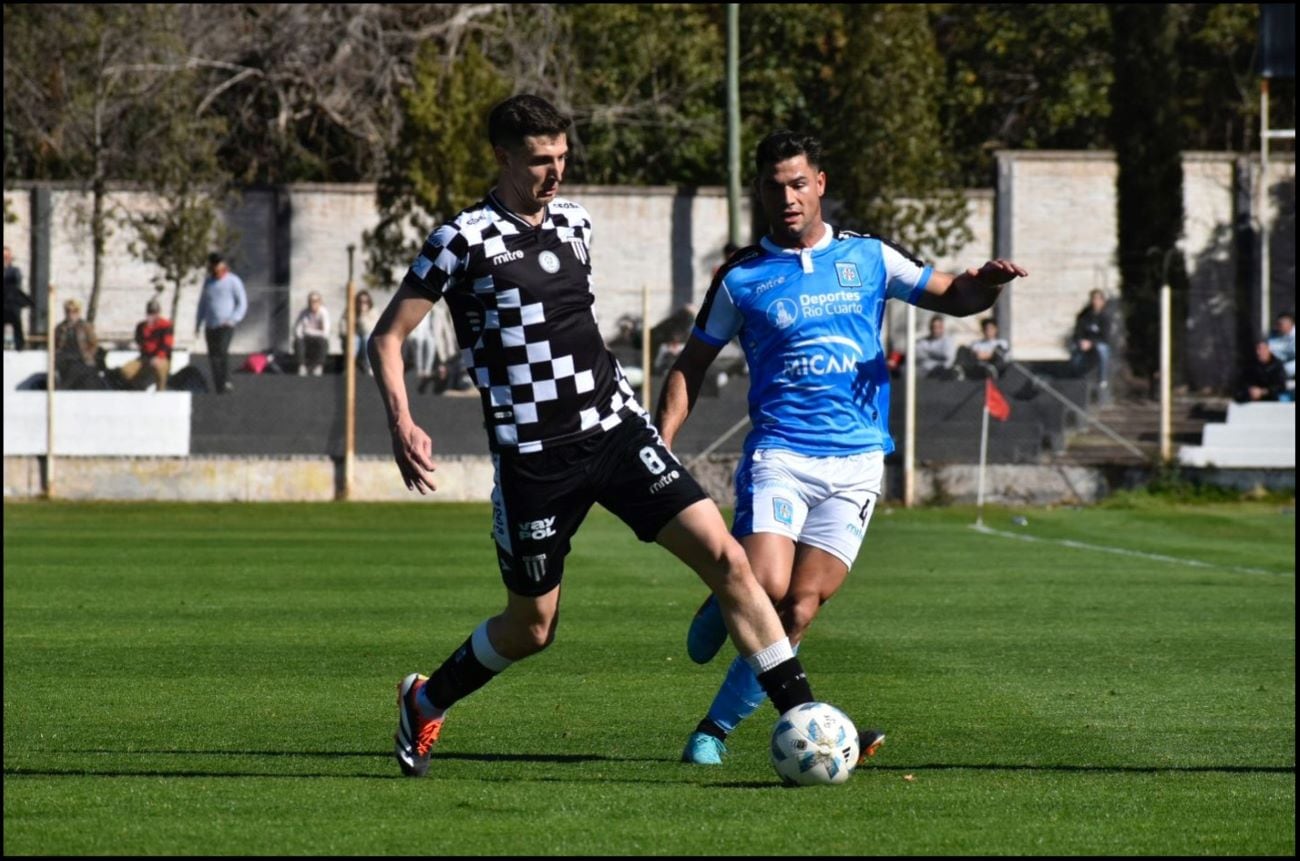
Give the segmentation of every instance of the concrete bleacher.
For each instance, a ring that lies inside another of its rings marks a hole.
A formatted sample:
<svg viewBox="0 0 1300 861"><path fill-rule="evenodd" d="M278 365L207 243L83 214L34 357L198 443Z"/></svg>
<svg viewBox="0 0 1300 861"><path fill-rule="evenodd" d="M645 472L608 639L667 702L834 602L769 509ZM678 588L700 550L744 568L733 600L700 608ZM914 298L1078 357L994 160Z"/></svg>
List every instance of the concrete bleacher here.
<svg viewBox="0 0 1300 861"><path fill-rule="evenodd" d="M200 395L193 400L192 447L194 454L321 455L341 456L344 449L344 378L340 373L308 378L294 375L237 373L232 376L234 391L224 396ZM972 463L978 460L985 382L920 380L918 386L916 457L922 463ZM1013 368L997 383L1011 406L1010 421L990 423L988 455L989 463L1038 463L1048 454L1062 450L1073 417L1065 407L1033 385L1030 379ZM480 398L419 394L415 374L407 373L406 382L412 418L432 436L435 453L454 455L488 454ZM748 415L748 377L734 375L720 388L713 384L703 390L690 417L675 439L674 449L685 458L705 450ZM390 456L391 442L385 411L372 378L357 377L356 454ZM890 429L901 452L904 428L904 394L901 380L895 380L891 390ZM1088 398L1085 381L1053 380L1053 387L1081 405ZM749 427L747 423L712 450L722 455L740 453ZM659 393L651 392L652 406Z"/></svg>
<svg viewBox="0 0 1300 861"><path fill-rule="evenodd" d="M60 391L54 396L54 453L67 456L182 456L190 454L191 396L189 392ZM42 351L8 351L4 351L4 451L7 456L42 455L47 454L47 395L44 385L48 356Z"/></svg>
<svg viewBox="0 0 1300 861"><path fill-rule="evenodd" d="M1296 406L1294 402L1230 403L1225 422L1204 425L1201 445L1185 445L1178 451L1178 460L1186 466L1258 469L1295 469L1295 418Z"/></svg>

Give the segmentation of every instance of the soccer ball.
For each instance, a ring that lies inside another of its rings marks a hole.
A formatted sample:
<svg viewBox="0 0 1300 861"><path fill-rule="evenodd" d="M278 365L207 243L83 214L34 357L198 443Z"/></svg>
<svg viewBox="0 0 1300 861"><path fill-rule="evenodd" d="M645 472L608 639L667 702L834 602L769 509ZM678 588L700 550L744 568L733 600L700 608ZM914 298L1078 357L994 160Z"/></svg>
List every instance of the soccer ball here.
<svg viewBox="0 0 1300 861"><path fill-rule="evenodd" d="M811 702L796 707L781 715L773 731L771 741L771 757L775 770L787 785L823 785L843 783L848 779L859 759L859 737L855 725L844 712L824 702Z"/></svg>

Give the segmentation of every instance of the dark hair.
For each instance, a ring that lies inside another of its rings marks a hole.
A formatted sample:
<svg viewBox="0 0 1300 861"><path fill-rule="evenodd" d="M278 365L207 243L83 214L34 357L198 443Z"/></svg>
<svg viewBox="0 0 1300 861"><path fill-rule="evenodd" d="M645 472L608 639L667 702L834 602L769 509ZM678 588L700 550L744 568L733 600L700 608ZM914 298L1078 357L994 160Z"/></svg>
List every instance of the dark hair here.
<svg viewBox="0 0 1300 861"><path fill-rule="evenodd" d="M1294 322L1295 318L1293 312L1289 311L1283 311L1276 314L1275 320L1288 319Z"/></svg>
<svg viewBox="0 0 1300 861"><path fill-rule="evenodd" d="M151 299L147 302L146 309L146 313L160 313L161 309L160 303L155 299Z"/></svg>
<svg viewBox="0 0 1300 861"><path fill-rule="evenodd" d="M801 134L787 130L778 130L770 134L761 141L756 149L755 164L758 173L762 174L767 168L781 162L801 155L805 156L809 165L816 169L820 167L822 154L820 142L811 135Z"/></svg>
<svg viewBox="0 0 1300 861"><path fill-rule="evenodd" d="M213 252L208 255L207 261L209 266L214 266L220 263L224 262L224 258L219 252Z"/></svg>
<svg viewBox="0 0 1300 861"><path fill-rule="evenodd" d="M520 94L505 100L493 108L488 119L488 134L490 143L494 146L515 147L521 145L525 136L553 136L566 132L571 123L571 119L561 114L546 99L530 94Z"/></svg>

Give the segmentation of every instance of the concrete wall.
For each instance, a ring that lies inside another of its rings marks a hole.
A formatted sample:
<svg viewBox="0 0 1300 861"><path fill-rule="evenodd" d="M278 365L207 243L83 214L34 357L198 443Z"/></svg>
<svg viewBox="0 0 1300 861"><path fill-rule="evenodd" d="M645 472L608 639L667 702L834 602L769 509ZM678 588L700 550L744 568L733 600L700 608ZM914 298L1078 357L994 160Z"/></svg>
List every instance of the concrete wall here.
<svg viewBox="0 0 1300 861"><path fill-rule="evenodd" d="M1077 312L1086 304L1089 291L1098 287L1114 298L1119 294L1115 184L1118 171L1112 152L998 152L1000 182L996 206L1007 229L998 249L1029 269L1031 277L1015 284L1008 295L1012 352L1023 360L1058 360L1068 357L1067 343ZM1240 225L1251 217L1241 201L1249 202L1249 162L1235 153L1184 153L1185 251L1190 287L1182 364L1186 380L1195 389L1224 387L1235 375L1238 358L1236 331L1240 315L1251 313L1236 297L1254 293L1254 284L1241 285ZM1274 225L1272 273L1273 310L1294 309L1294 202L1295 160L1270 162L1271 194L1270 223Z"/></svg>
<svg viewBox="0 0 1300 861"><path fill-rule="evenodd" d="M54 396L54 452L61 455L184 456L190 453L191 425L191 393L183 392L61 391ZM47 393L43 391L11 391L7 389L3 393L4 425L3 435L5 456L45 454L47 448Z"/></svg>
<svg viewBox="0 0 1300 861"><path fill-rule="evenodd" d="M310 291L320 291L336 325L345 308L349 244L355 245L354 276L360 290L366 263L361 235L379 222L374 185L295 184L276 190L248 190L224 218L235 239L226 253L233 270L245 281L251 309L233 339L232 352L291 348L290 330ZM650 316L655 321L703 296L727 238L727 201L724 189L632 188L566 186L564 193L589 208L595 224L592 253L597 280L597 312L603 333L613 337L620 314L642 314L642 287L650 288ZM96 326L102 340L128 342L154 290L155 268L134 258L129 251L134 233L126 226L116 226L108 240ZM89 234L84 219L91 197L76 190L54 189L50 233L51 284L57 286L57 302L74 297L88 302L93 276ZM25 272L29 293L33 234L31 192L23 188L5 189L5 199L18 220L4 226L4 243L12 247L17 265ZM202 275L197 273L183 287L175 322L178 345L204 354L207 347L194 328ZM141 211L151 206L148 196L130 190L110 193L108 207ZM163 293L164 312L170 314L173 290ZM391 295L381 289L374 297L381 308ZM742 223L750 221L748 200L743 204ZM341 341L333 338L330 351L342 353Z"/></svg>
<svg viewBox="0 0 1300 861"><path fill-rule="evenodd" d="M935 264L954 273L987 260L1000 249L1030 270L1031 277L1015 284L997 310L1018 359L1064 359L1074 318L1093 287L1117 294L1115 184L1117 169L1111 152L999 152L999 187L967 193L972 242ZM297 184L273 190L248 190L226 218L236 237L227 255L249 289L251 308L233 343L234 352L290 347L289 329L311 290L321 291L335 321L344 310L349 244L356 245L355 274L359 283L365 268L361 235L377 223L374 186ZM727 200L722 188L565 186L564 194L584 204L594 217L593 260L596 274L597 312L603 332L612 336L620 314L642 314L642 287L650 288L650 319L661 319L677 307L702 299L727 237ZM1253 180L1235 165L1249 161L1229 152L1185 154L1184 197L1187 254L1192 282L1185 363L1189 380L1196 388L1220 385L1235 363L1239 302L1239 236L1243 185ZM98 325L105 335L128 339L153 289L154 270L129 255L130 230L118 227L109 239ZM88 297L91 281L89 238L79 215L89 207L87 194L55 188L50 229L50 279L64 296ZM1274 310L1294 307L1294 161L1271 161ZM25 272L31 273L33 192L26 188L5 189L6 201L19 220L4 226L4 240ZM200 275L183 290L177 322L178 346L207 350L193 330ZM112 207L147 208L149 199L136 192L119 191L109 195ZM960 344L975 339L976 319L949 322ZM904 308L891 306L889 327L899 342ZM750 204L746 198L741 223L750 224ZM929 314L920 313L917 328L924 333ZM389 296L381 290L375 298L381 306Z"/></svg>
<svg viewBox="0 0 1300 861"><path fill-rule="evenodd" d="M341 465L329 458L240 458L236 457L142 458L68 457L55 459L55 485L57 498L81 500L272 501L329 501L341 485ZM438 457L437 492L423 496L406 489L391 458L357 458L354 468L353 500L365 501L490 501L494 472L490 458L480 456ZM1094 503L1108 492L1101 470L1079 467L995 466L986 475L985 500L992 504ZM976 497L976 467L946 467L936 470L918 469L918 499L972 503ZM4 495L6 499L36 498L43 492L39 457L4 457ZM732 480L736 456L713 456L691 466L692 473L722 507L734 506ZM898 483L897 467L887 467L887 487Z"/></svg>

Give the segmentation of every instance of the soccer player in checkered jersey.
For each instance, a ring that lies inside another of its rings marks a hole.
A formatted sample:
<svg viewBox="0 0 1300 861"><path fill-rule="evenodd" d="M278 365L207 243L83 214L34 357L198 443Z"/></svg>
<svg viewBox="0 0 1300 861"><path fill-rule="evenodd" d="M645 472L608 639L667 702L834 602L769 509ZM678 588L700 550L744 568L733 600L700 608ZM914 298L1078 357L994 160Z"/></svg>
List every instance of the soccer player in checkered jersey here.
<svg viewBox="0 0 1300 861"><path fill-rule="evenodd" d="M498 181L485 198L433 231L373 330L368 349L391 428L395 460L409 490L435 491L430 437L410 417L401 356L402 342L439 300L447 302L467 368L480 391L495 469L493 529L499 567L506 591L504 610L480 623L429 677L413 672L398 684L395 757L404 775L424 775L448 710L515 662L544 650L556 634L563 565L573 534L593 504L599 502L627 523L641 540L658 542L694 569L717 597L726 627L776 707L783 711L813 700L811 689L772 605L716 507L662 441L603 342L593 312L593 281L590 260L591 218L582 206L557 196L566 165L568 120L540 97L519 94L494 107L489 117L489 137L498 167Z"/></svg>
<svg viewBox="0 0 1300 861"><path fill-rule="evenodd" d="M886 300L892 298L950 315L973 315L993 305L1005 283L1027 272L1000 258L956 276L934 270L880 238L835 229L822 220L821 201L826 186L819 143L809 136L779 130L763 140L756 151L757 188L770 228L759 244L738 250L715 275L689 340L667 376L655 420L670 447L696 399L705 372L724 345L737 335L749 363L751 428L735 478L737 500L733 527L796 648L822 605L834 595L852 567L882 488L885 455L894 449L888 430L889 374L880 334ZM743 660L732 663L706 716L687 740L683 761L718 765L726 753L725 738L765 699L764 690ZM714 658L727 636L718 603L708 598L690 623L687 652L699 664ZM885 737L880 729L861 732L861 756L872 756Z"/></svg>

